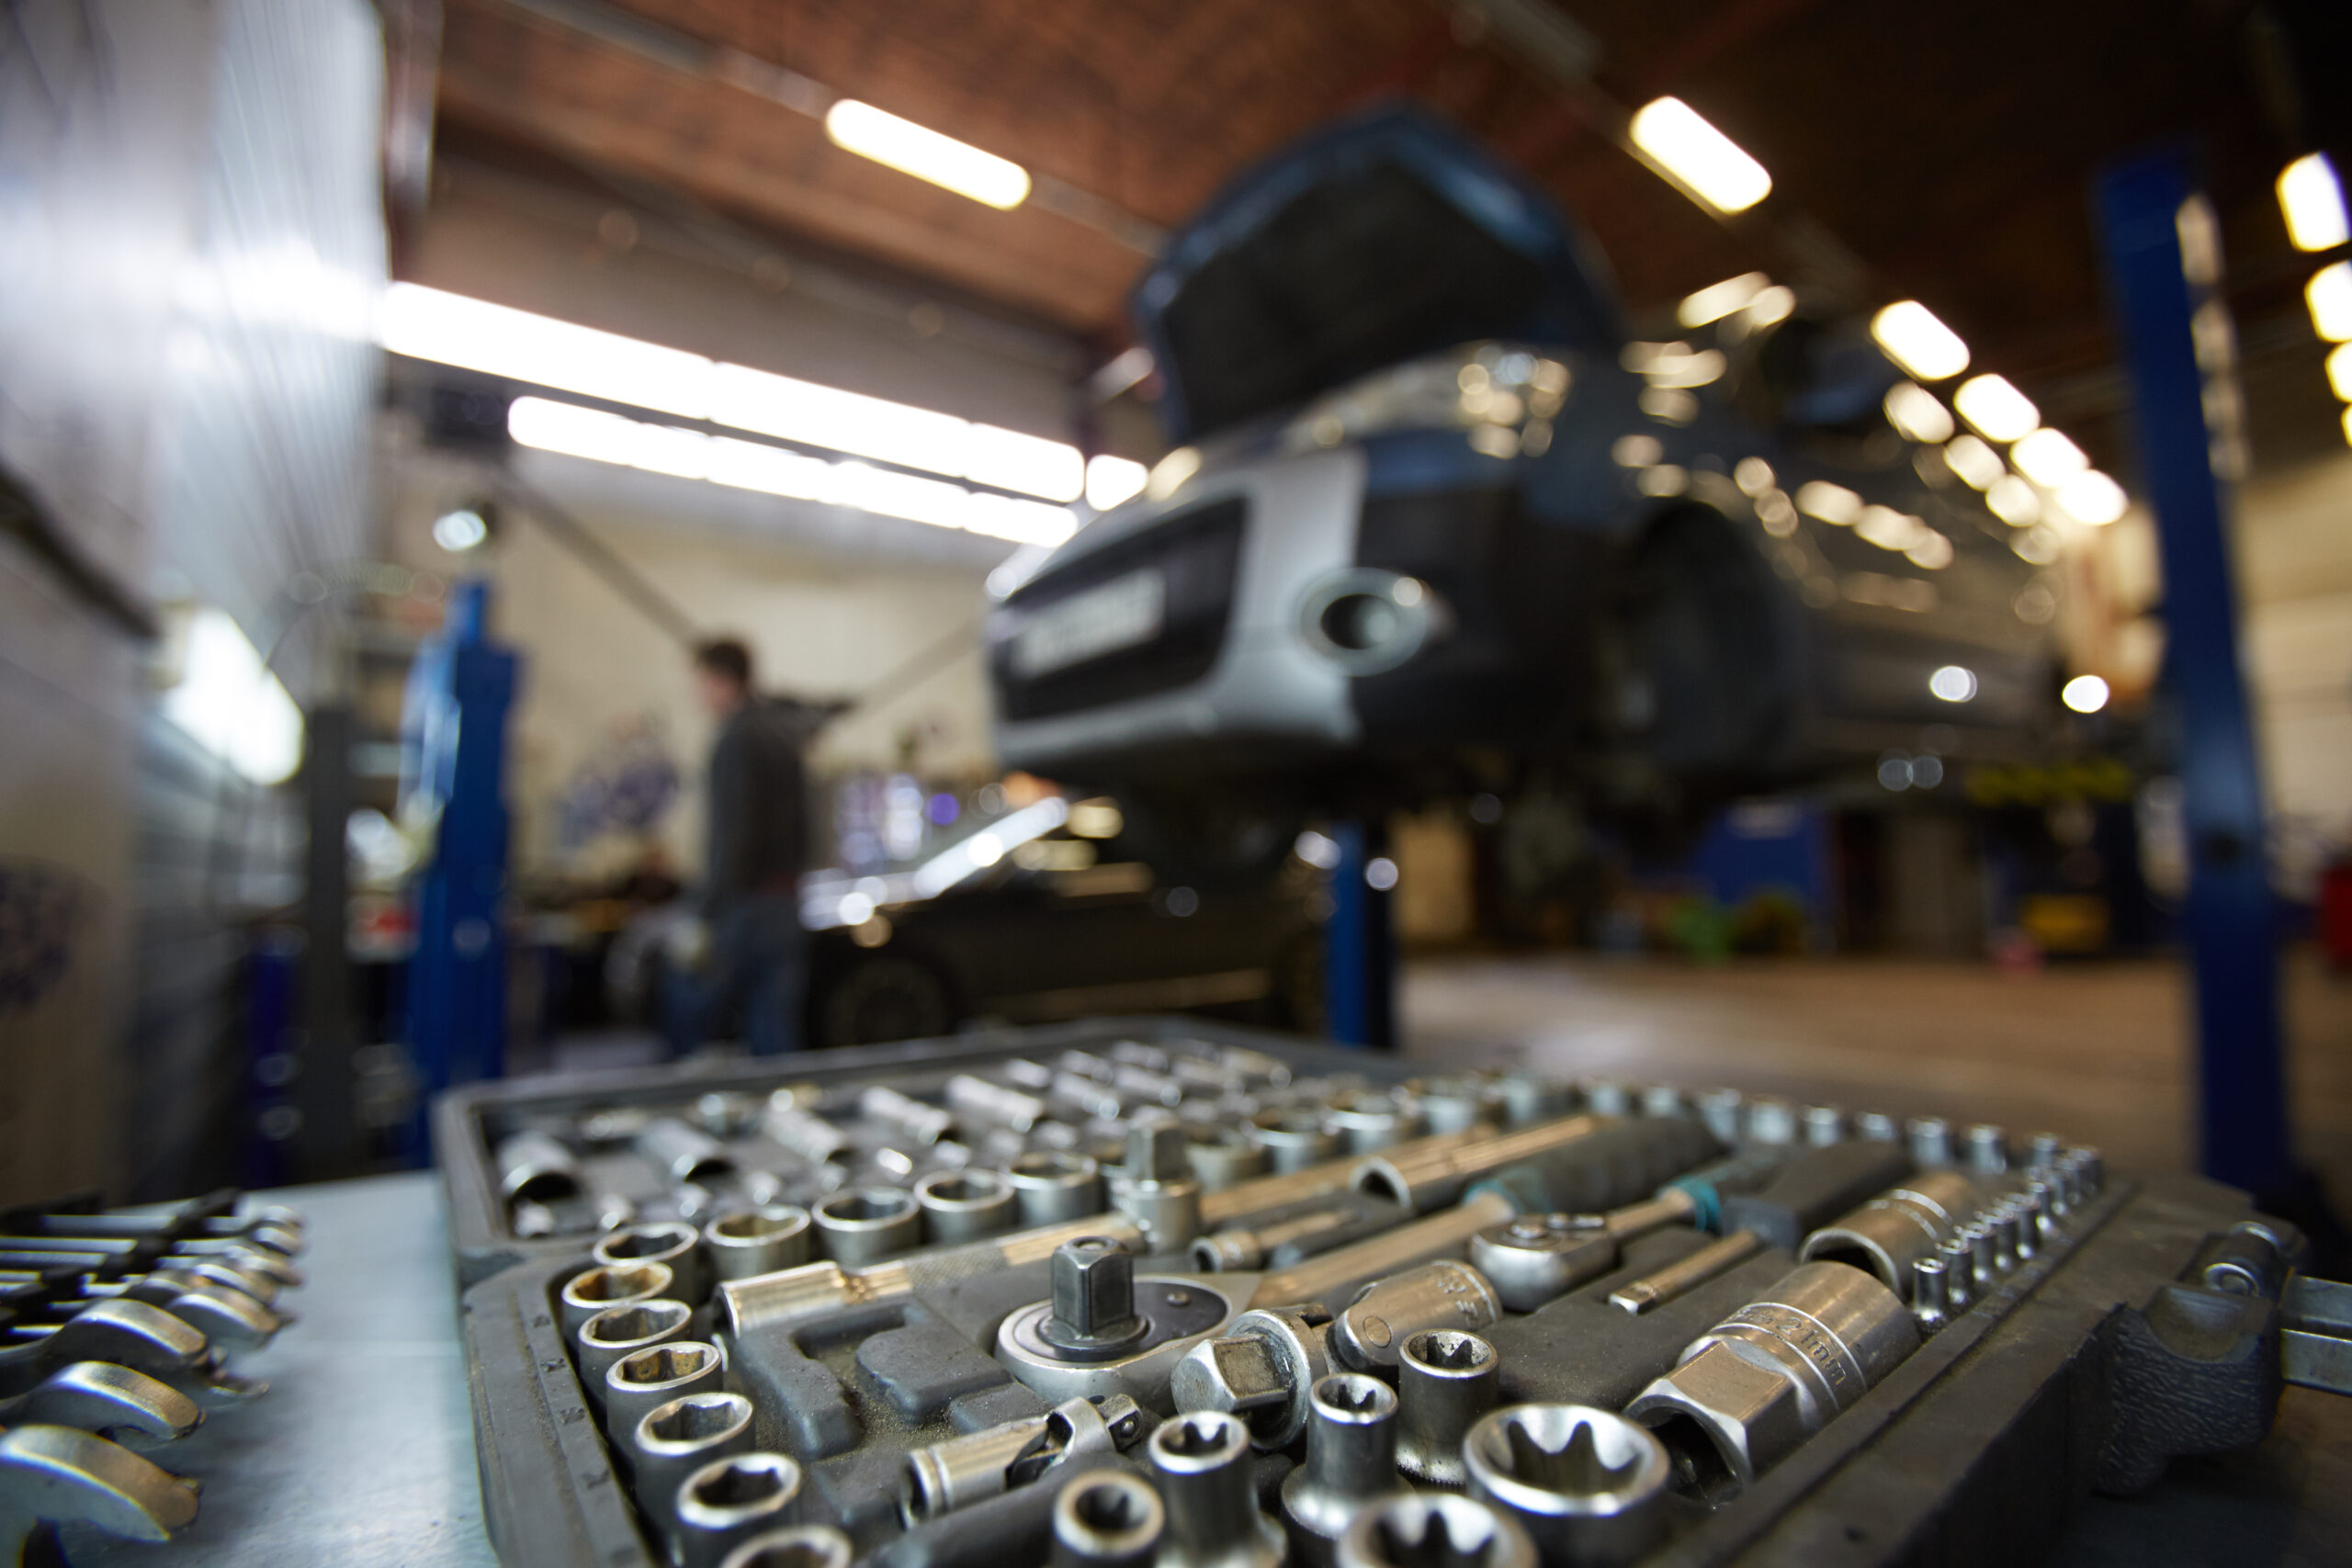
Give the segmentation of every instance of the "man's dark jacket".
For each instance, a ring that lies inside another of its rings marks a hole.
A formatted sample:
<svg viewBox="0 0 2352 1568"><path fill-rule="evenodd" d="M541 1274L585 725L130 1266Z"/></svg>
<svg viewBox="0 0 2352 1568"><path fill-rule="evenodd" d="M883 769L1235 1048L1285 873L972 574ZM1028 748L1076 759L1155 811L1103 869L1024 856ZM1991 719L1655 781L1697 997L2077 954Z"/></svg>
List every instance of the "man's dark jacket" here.
<svg viewBox="0 0 2352 1568"><path fill-rule="evenodd" d="M715 913L744 897L764 893L789 893L808 865L808 789L803 750L809 728L807 711L799 705L755 696L738 708L723 724L713 747L708 770L707 869L704 895L705 913Z"/></svg>

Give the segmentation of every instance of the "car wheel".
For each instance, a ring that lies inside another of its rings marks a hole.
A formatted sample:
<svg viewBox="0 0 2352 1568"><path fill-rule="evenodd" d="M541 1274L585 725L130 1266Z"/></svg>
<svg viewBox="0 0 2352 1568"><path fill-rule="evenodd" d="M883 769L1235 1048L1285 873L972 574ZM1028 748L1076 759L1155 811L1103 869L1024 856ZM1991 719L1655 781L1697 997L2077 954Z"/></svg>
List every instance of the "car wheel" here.
<svg viewBox="0 0 2352 1568"><path fill-rule="evenodd" d="M882 954L862 960L844 972L827 991L818 1013L818 1044L824 1048L888 1043L935 1036L951 1032L956 1021L956 1008L947 984L927 964L899 954Z"/></svg>

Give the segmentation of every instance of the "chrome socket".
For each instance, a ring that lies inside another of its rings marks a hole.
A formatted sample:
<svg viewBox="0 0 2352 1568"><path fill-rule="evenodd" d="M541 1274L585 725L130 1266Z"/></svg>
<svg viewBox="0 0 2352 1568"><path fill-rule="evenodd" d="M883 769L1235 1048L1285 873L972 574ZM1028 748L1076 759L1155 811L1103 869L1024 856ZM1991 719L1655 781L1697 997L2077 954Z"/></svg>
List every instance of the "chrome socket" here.
<svg viewBox="0 0 2352 1568"><path fill-rule="evenodd" d="M1356 1371L1392 1369L1399 1363L1405 1343L1412 1335L1435 1328L1475 1332L1499 1321L1504 1308L1490 1282L1476 1269L1457 1261L1438 1259L1365 1286L1331 1324L1329 1337L1333 1355Z"/></svg>
<svg viewBox="0 0 2352 1568"><path fill-rule="evenodd" d="M628 1226L607 1233L596 1241L591 1255L600 1266L614 1267L636 1263L665 1264L673 1272L672 1297L697 1306L708 1296L712 1272L700 1250L700 1233L695 1225L680 1222L659 1222Z"/></svg>
<svg viewBox="0 0 2352 1568"><path fill-rule="evenodd" d="M1798 1140L1799 1120L1797 1109L1785 1100L1770 1097L1759 1097L1748 1100L1746 1109L1746 1133L1752 1142L1773 1146L1793 1145Z"/></svg>
<svg viewBox="0 0 2352 1568"><path fill-rule="evenodd" d="M1949 1325L1953 1315L1950 1272L1942 1256L1916 1258L1911 1266L1911 1287L1908 1293L1914 1321L1922 1336L1931 1336Z"/></svg>
<svg viewBox="0 0 2352 1568"><path fill-rule="evenodd" d="M1742 1091L1728 1088L1712 1088L1699 1092L1695 1099L1700 1119L1718 1140L1726 1145L1735 1144L1742 1135L1744 1124L1743 1109L1746 1098Z"/></svg>
<svg viewBox="0 0 2352 1568"><path fill-rule="evenodd" d="M1842 1263L1815 1261L1803 1264L1686 1348L1674 1371L1654 1382L1625 1409L1626 1417L1650 1428L1667 1447L1678 1490L1712 1504L1736 1495L1855 1401L1919 1347L1919 1333L1901 1299L1870 1274Z"/></svg>
<svg viewBox="0 0 2352 1568"><path fill-rule="evenodd" d="M675 1495L673 1557L677 1568L720 1568L736 1561L738 1548L747 1548L798 1520L804 1475L799 1463L784 1454L753 1451L718 1459L693 1472L680 1484ZM812 1562L830 1562L835 1554L831 1540L802 1539L798 1551L782 1557L793 1568L812 1568ZM777 1549L770 1545L756 1562L775 1562ZM840 1563L848 1562L846 1537L841 1539Z"/></svg>
<svg viewBox="0 0 2352 1568"><path fill-rule="evenodd" d="M2007 1173L2010 1165L2008 1138L2005 1129L1994 1124L1981 1123L1969 1126L1964 1133L1965 1165L1979 1177L1996 1177Z"/></svg>
<svg viewBox="0 0 2352 1568"><path fill-rule="evenodd" d="M1906 1124L1906 1134L1911 1155L1915 1163L1924 1167L1946 1166L1954 1163L1954 1147L1952 1129L1949 1122L1941 1117L1922 1116L1911 1118Z"/></svg>
<svg viewBox="0 0 2352 1568"><path fill-rule="evenodd" d="M1250 1434L1239 1419L1218 1412L1198 1411L1178 1416L1157 1428L1148 1445L1149 1459L1165 1504L1167 1524L1157 1568L1280 1568L1285 1558L1285 1537L1276 1522L1260 1510L1253 1483Z"/></svg>
<svg viewBox="0 0 2352 1568"><path fill-rule="evenodd" d="M1311 1415L1312 1389L1330 1373L1327 1321L1301 1310L1262 1309L1241 1314L1225 1336L1193 1347L1178 1363L1170 1377L1170 1393L1179 1412L1207 1412L1232 1416L1245 1424L1256 1447L1268 1450L1288 1447L1306 1429Z"/></svg>
<svg viewBox="0 0 2352 1568"><path fill-rule="evenodd" d="M1414 1098L1429 1132L1441 1134L1463 1131L1496 1117L1498 1111L1496 1087L1488 1079L1464 1076L1412 1079L1402 1088Z"/></svg>
<svg viewBox="0 0 2352 1568"><path fill-rule="evenodd" d="M948 1137L954 1129L954 1114L942 1107L932 1105L885 1086L874 1085L861 1090L858 1105L861 1114L889 1127L918 1145L934 1145Z"/></svg>
<svg viewBox="0 0 2352 1568"><path fill-rule="evenodd" d="M744 1279L798 1266L808 1261L811 1239L811 1217L807 1210L794 1205L775 1204L718 1215L702 1227L703 1248L716 1280Z"/></svg>
<svg viewBox="0 0 2352 1568"><path fill-rule="evenodd" d="M834 1527L810 1525L763 1531L734 1547L724 1558L718 1568L852 1568L855 1551L848 1536Z"/></svg>
<svg viewBox="0 0 2352 1568"><path fill-rule="evenodd" d="M1102 1470L1078 1475L1063 1484L1052 1508L1052 1568L1150 1568L1166 1531L1166 1512L1156 1491L1140 1477L1117 1470Z"/></svg>
<svg viewBox="0 0 2352 1568"><path fill-rule="evenodd" d="M1468 1481L1462 1448L1469 1430L1498 1404L1500 1393L1500 1356L1488 1341L1475 1334L1446 1329L1419 1333L1406 1340L1398 1364L1399 1421L1397 1471L1416 1484L1459 1491Z"/></svg>
<svg viewBox="0 0 2352 1568"><path fill-rule="evenodd" d="M1268 1154L1253 1136L1254 1129L1227 1125L1188 1128L1187 1155L1192 1174L1205 1192L1222 1190L1267 1172Z"/></svg>
<svg viewBox="0 0 2352 1568"><path fill-rule="evenodd" d="M680 1119L663 1117L648 1121L633 1139L638 1152L660 1169L672 1184L709 1186L731 1180L737 1172L734 1160L723 1143Z"/></svg>
<svg viewBox="0 0 2352 1568"><path fill-rule="evenodd" d="M1013 1189L1020 1213L1019 1224L1025 1228L1080 1219L1102 1212L1103 1189L1097 1162L1082 1155L1039 1149L1018 1156L1006 1167L1005 1177Z"/></svg>
<svg viewBox="0 0 2352 1568"><path fill-rule="evenodd" d="M1943 1241L1955 1235L1983 1201L1975 1183L1958 1170L1930 1170L1883 1193L1830 1225L1807 1235L1800 1254L1801 1261L1828 1260L1847 1263L1870 1272L1891 1290L1908 1297L1914 1261L1936 1255Z"/></svg>
<svg viewBox="0 0 2352 1568"><path fill-rule="evenodd" d="M675 1534L677 1493L685 1478L716 1460L751 1451L753 1444L752 1401L735 1393L703 1393L672 1400L645 1414L631 1433L633 1489L639 1508L664 1540Z"/></svg>
<svg viewBox="0 0 2352 1568"><path fill-rule="evenodd" d="M633 1455L633 1438L639 1425L651 1411L687 1395L720 1393L725 1359L716 1346L706 1342L682 1339L655 1345L621 1357L606 1370L605 1393L605 1430L616 1455Z"/></svg>
<svg viewBox="0 0 2352 1568"><path fill-rule="evenodd" d="M1577 1227L1563 1224L1572 1216L1530 1216L1482 1230L1470 1240L1469 1263L1488 1280L1503 1309L1518 1313L1530 1312L1617 1267L1619 1238L1604 1228Z"/></svg>
<svg viewBox="0 0 2352 1568"><path fill-rule="evenodd" d="M674 1277L669 1266L658 1263L631 1263L593 1267L569 1280L559 1293L559 1318L566 1340L574 1340L588 1319L612 1307L674 1298Z"/></svg>
<svg viewBox="0 0 2352 1568"><path fill-rule="evenodd" d="M511 1203L550 1203L578 1197L583 1190L584 1179L577 1160L567 1145L547 1133L534 1130L516 1133L499 1142L492 1159L499 1172L501 1195Z"/></svg>
<svg viewBox="0 0 2352 1568"><path fill-rule="evenodd" d="M1111 1456L1131 1446L1141 1434L1142 1416L1134 1400L1125 1394L1067 1400L1045 1415L1020 1418L909 1451L901 1480L899 1517L908 1529L1026 1483L1072 1459Z"/></svg>
<svg viewBox="0 0 2352 1568"><path fill-rule="evenodd" d="M1337 1540L1361 1511L1401 1489L1396 1467L1398 1404L1396 1394L1377 1379L1363 1374L1337 1374L1321 1379L1313 1387L1306 1462L1284 1478L1281 1494L1296 1560L1313 1568L1329 1568L1335 1556Z"/></svg>
<svg viewBox="0 0 2352 1568"><path fill-rule="evenodd" d="M1565 1115L1573 1109L1577 1100L1572 1088L1561 1080L1539 1074L1508 1073L1496 1078L1493 1089L1502 1108L1506 1125L1512 1127L1531 1125Z"/></svg>
<svg viewBox="0 0 2352 1568"><path fill-rule="evenodd" d="M1536 1568L1538 1555L1523 1530L1513 1521L1484 1503L1460 1495L1407 1495L1384 1501L1363 1510L1338 1540L1336 1561L1340 1568L1422 1568L1442 1562L1449 1568Z"/></svg>
<svg viewBox="0 0 2352 1568"><path fill-rule="evenodd" d="M614 1363L638 1351L684 1337L693 1312L681 1301L660 1299L609 1308L585 1320L573 1340L579 1384L594 1412L602 1416L606 1372Z"/></svg>
<svg viewBox="0 0 2352 1568"><path fill-rule="evenodd" d="M998 1171L977 1168L934 1172L919 1179L912 1192L921 1211L926 1245L954 1245L1013 1229L1019 1219L1019 1193L1009 1179Z"/></svg>
<svg viewBox="0 0 2352 1568"><path fill-rule="evenodd" d="M860 1187L831 1194L813 1206L810 1213L820 1249L828 1258L850 1266L870 1263L919 1246L922 1238L922 1210L912 1194L903 1190L886 1187Z"/></svg>
<svg viewBox="0 0 2352 1568"><path fill-rule="evenodd" d="M1671 1465L1667 1451L1651 1431L1611 1411L1575 1404L1525 1404L1494 1412L1478 1421L1463 1442L1470 1495L1505 1514L1525 1530L1544 1562L1603 1568L1633 1563L1660 1544L1666 1531Z"/></svg>
<svg viewBox="0 0 2352 1568"><path fill-rule="evenodd" d="M1360 1090L1338 1097L1326 1114L1327 1124L1340 1135L1349 1154L1361 1156L1373 1154L1411 1138L1421 1131L1419 1112L1403 1095L1380 1091Z"/></svg>

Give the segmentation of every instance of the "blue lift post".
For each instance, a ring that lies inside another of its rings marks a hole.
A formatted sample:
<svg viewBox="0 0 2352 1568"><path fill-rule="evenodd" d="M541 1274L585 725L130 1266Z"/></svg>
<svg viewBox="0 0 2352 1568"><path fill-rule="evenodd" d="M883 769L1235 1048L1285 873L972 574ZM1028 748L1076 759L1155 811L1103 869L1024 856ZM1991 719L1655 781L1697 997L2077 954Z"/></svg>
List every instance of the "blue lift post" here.
<svg viewBox="0 0 2352 1568"><path fill-rule="evenodd" d="M1396 1047L1396 962L1389 891L1374 887L1368 877L1373 862L1382 857L1385 847L1378 828L1356 819L1335 825L1331 835L1339 849L1339 860L1331 874L1332 909L1324 928L1327 1028L1331 1038L1341 1044L1383 1049Z"/></svg>
<svg viewBox="0 0 2352 1568"><path fill-rule="evenodd" d="M2201 366L2193 324L2197 310L2218 299L2218 257L2185 153L2165 152L2116 167L2101 176L2098 202L2117 320L2132 382L2141 468L2157 524L2167 640L2165 675L2177 705L2190 879L2184 921L2193 967L2199 1053L2200 1160L2205 1173L2268 1199L2287 1192L2297 1181L2290 1142L2280 1034L2276 908L2268 880L2261 784L2238 651L2236 608L2222 491L2213 468L2204 396L2209 380L2235 373L2211 346Z"/></svg>
<svg viewBox="0 0 2352 1568"><path fill-rule="evenodd" d="M501 911L508 879L509 815L503 793L507 720L517 685L518 655L488 640L489 583L471 580L455 587L443 632L420 649L409 679L403 727L402 818L434 820L434 853L415 889L416 949L410 964L408 1037L420 1083L420 1103L412 1136L413 1153L424 1156L425 1103L448 1087L503 1073L506 1039L505 949Z"/></svg>

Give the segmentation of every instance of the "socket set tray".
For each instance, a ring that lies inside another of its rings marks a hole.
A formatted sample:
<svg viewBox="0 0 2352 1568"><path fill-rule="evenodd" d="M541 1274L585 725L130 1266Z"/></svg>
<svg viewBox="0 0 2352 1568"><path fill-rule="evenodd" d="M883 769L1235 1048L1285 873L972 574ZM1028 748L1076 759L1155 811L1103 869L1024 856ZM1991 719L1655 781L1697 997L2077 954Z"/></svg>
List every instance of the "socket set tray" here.
<svg viewBox="0 0 2352 1568"><path fill-rule="evenodd" d="M2244 1448L2267 1433L2284 1381L2344 1390L2352 1291L2298 1274L2302 1239L2231 1190L2186 1175L2127 1179L2063 1136L1673 1086L1463 1071L1188 1020L1129 1018L786 1059L511 1082L458 1092L435 1110L460 1279L487 1520L504 1563L640 1568L1581 1568L1585 1565L2033 1561L2085 1494L2144 1488L2175 1456Z"/></svg>

